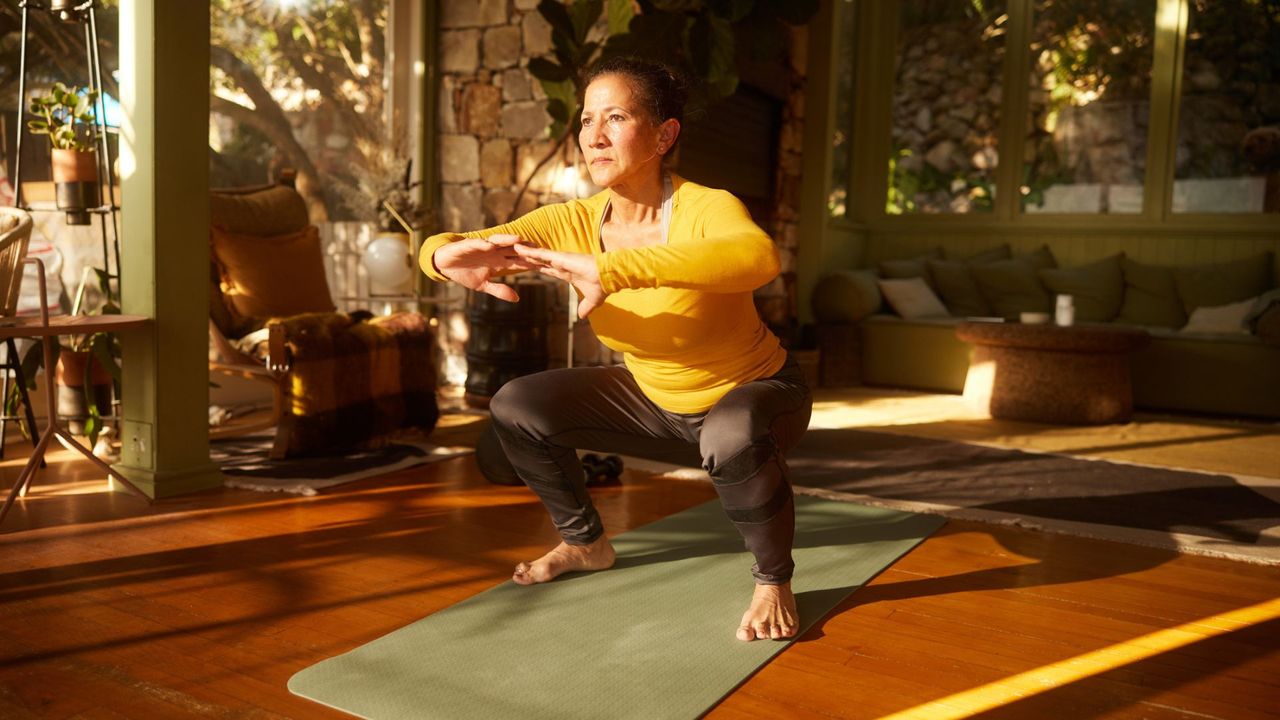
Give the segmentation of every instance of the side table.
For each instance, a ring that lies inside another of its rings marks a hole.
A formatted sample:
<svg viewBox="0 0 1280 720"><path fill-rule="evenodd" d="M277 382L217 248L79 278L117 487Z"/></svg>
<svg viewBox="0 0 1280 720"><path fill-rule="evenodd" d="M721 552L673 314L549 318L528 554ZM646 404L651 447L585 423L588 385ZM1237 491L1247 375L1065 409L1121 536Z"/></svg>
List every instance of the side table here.
<svg viewBox="0 0 1280 720"><path fill-rule="evenodd" d="M957 338L974 346L965 388L966 397L983 402L989 395L988 410L993 418L1069 424L1105 424L1129 421L1133 404L1129 354L1148 345L1150 338L1143 329L1105 325L1058 326L1009 323L963 322L956 329Z"/></svg>
<svg viewBox="0 0 1280 720"><path fill-rule="evenodd" d="M0 339L41 337L45 359L52 357L52 345L55 338L65 335L80 335L136 329L150 321L147 317L138 315L58 316L50 317L44 300L46 296L43 265L37 258L23 261L39 266L40 296L42 300L41 316L8 317L0 318ZM0 510L0 523L4 519L16 498L22 493L39 467L50 442L56 437L67 447L78 451L129 490L150 502L149 498L139 489L97 457L58 422L54 369L46 367L45 387L48 421L35 449Z"/></svg>

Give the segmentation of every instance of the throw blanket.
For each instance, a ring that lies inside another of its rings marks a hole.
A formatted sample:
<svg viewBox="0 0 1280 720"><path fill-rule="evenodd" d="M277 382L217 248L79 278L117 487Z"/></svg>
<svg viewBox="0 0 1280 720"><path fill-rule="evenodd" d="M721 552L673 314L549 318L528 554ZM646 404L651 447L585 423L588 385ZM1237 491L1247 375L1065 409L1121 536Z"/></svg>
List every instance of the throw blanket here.
<svg viewBox="0 0 1280 720"><path fill-rule="evenodd" d="M433 356L434 337L426 318L417 313L399 313L386 317L370 317L366 314L316 313L271 320L267 326L283 325L291 363L282 388L283 411L271 457L275 459L308 455L334 454L375 443L404 428L433 429L439 417ZM266 350L265 341L254 348L259 360Z"/></svg>

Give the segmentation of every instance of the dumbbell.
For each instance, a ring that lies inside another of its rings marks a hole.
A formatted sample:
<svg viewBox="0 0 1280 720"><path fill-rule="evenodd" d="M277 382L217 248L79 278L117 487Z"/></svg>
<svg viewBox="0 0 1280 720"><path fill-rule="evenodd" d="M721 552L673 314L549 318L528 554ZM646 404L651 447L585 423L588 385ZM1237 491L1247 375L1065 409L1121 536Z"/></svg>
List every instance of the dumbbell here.
<svg viewBox="0 0 1280 720"><path fill-rule="evenodd" d="M620 484L620 476L623 470L623 461L618 455L612 454L602 457L593 453L587 453L581 459L586 477L586 486L592 487L616 485Z"/></svg>

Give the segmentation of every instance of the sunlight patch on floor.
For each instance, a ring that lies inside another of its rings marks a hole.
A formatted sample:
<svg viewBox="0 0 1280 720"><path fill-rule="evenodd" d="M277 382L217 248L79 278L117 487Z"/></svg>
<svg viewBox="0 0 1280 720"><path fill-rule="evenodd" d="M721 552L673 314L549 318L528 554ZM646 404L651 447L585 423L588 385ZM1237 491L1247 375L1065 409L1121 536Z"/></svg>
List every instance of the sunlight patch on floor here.
<svg viewBox="0 0 1280 720"><path fill-rule="evenodd" d="M881 720L948 720L970 717L1048 691L1194 644L1221 635L1280 618L1280 598L1183 624L1036 668L995 682L958 693L887 716Z"/></svg>
<svg viewBox="0 0 1280 720"><path fill-rule="evenodd" d="M1064 453L1089 457L1258 478L1280 478L1280 424L1242 420L1139 413L1128 423L1093 426L1077 426L996 420L977 410L962 396L865 387L845 389L820 389L815 395L812 428L858 428L937 439L961 441L1029 451Z"/></svg>

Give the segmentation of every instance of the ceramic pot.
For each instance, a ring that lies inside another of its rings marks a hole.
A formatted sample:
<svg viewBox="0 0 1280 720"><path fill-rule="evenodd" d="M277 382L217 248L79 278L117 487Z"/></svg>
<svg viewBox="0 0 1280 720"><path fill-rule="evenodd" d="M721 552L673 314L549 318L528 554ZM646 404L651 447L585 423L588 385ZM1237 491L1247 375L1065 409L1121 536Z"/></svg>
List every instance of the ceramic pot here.
<svg viewBox="0 0 1280 720"><path fill-rule="evenodd" d="M52 154L52 172L56 190L57 208L67 212L67 225L90 225L89 209L100 205L99 195L97 155L95 151L83 151L67 149L53 149Z"/></svg>

